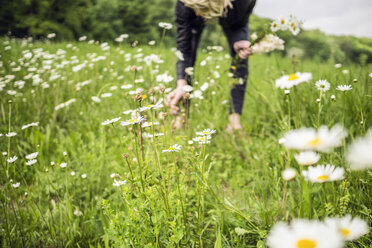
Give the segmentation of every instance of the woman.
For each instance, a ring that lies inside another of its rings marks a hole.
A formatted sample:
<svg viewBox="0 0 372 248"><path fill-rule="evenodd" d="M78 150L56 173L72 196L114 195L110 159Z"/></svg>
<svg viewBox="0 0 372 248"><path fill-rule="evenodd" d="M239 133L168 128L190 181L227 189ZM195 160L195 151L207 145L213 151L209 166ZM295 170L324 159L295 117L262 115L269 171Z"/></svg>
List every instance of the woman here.
<svg viewBox="0 0 372 248"><path fill-rule="evenodd" d="M219 22L222 27L229 44L231 57L233 58L238 54L240 59L239 64L235 64L234 77L242 79L243 83L235 86L231 89L232 106L230 106L229 124L227 128L228 133L234 130L241 130L240 118L244 101L244 97L248 76L248 56L252 54L252 50L248 41L249 31L248 21L254 7L256 0L178 0L176 6L175 10L177 30L177 49L182 52L184 59L177 62L177 88L168 95L167 104L170 108L171 114L177 114L179 109L177 105L182 98L184 94L183 86L191 83L190 77L186 75L185 69L189 67L193 67L196 59L197 50L201 35L205 25L205 20L212 18L219 18Z"/></svg>

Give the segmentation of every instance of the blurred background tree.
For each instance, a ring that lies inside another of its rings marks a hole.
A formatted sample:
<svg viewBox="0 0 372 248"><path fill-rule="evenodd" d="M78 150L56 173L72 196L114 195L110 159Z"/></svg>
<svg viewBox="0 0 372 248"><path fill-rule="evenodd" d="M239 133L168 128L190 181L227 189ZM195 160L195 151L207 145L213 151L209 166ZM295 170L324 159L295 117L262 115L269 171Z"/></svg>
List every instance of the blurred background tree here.
<svg viewBox="0 0 372 248"><path fill-rule="evenodd" d="M158 25L159 22L168 22L174 24L174 8L177 0L44 0L0 0L0 35L9 35L19 38L31 36L36 39L44 38L50 33L56 33L56 40L76 40L82 36L101 41L112 41L117 37L124 33L129 35L128 42L138 41L141 45L151 40L160 41L162 32ZM281 53L285 55L295 55L322 61L333 60L339 63L345 63L350 62L363 64L372 63L372 38L358 38L351 36L328 36L318 30L307 30L294 37L288 32L282 32L278 35L285 40L287 49ZM201 44L202 48L208 45L223 45L227 50L227 43L220 27L216 24L208 24L204 32ZM251 33L260 32L270 24L271 20L252 15L250 21ZM169 46L175 46L176 26L167 33L165 43Z"/></svg>

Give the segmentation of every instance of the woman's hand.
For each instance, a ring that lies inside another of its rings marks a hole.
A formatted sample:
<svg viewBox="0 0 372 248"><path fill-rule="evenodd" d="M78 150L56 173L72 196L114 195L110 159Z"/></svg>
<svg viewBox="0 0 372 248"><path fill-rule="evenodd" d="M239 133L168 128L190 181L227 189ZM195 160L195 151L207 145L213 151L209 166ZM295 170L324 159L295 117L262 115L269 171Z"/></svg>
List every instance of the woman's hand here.
<svg viewBox="0 0 372 248"><path fill-rule="evenodd" d="M253 51L251 47L250 46L251 43L249 41L245 40L241 40L234 43L233 47L235 51L239 56L242 59L247 59L249 55L253 54Z"/></svg>
<svg viewBox="0 0 372 248"><path fill-rule="evenodd" d="M177 105L182 98L184 96L185 92L183 89L183 86L188 84L187 83L186 80L182 79L181 79L177 81L177 88L170 93L168 95L166 101L165 99L165 103L169 108L170 106L170 113L174 115L178 114L179 108Z"/></svg>

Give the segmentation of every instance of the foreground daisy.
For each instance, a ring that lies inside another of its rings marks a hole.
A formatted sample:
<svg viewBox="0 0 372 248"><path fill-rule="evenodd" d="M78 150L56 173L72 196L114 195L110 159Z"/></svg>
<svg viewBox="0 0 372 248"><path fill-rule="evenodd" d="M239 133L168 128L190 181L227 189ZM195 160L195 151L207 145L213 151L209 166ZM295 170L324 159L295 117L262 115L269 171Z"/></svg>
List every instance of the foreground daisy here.
<svg viewBox="0 0 372 248"><path fill-rule="evenodd" d="M372 168L372 131L370 131L366 136L357 138L355 140L349 147L349 148L347 152L347 160L350 165L351 170L361 170L365 169Z"/></svg>
<svg viewBox="0 0 372 248"><path fill-rule="evenodd" d="M216 133L216 130L206 129L205 129L201 132L196 132L197 135L201 136L205 136L210 135Z"/></svg>
<svg viewBox="0 0 372 248"><path fill-rule="evenodd" d="M318 131L313 128L302 128L290 131L285 134L284 138L285 142L282 144L287 148L291 149L306 150L315 150L323 152L329 152L333 147L337 147L342 145L342 140L347 136L347 132L339 125L336 125L330 129L325 126L321 126Z"/></svg>
<svg viewBox="0 0 372 248"><path fill-rule="evenodd" d="M320 155L315 152L311 151L305 151L303 152L298 153L300 154L295 154L294 156L298 164L308 166L314 164L318 162L320 158Z"/></svg>
<svg viewBox="0 0 372 248"><path fill-rule="evenodd" d="M301 83L306 82L312 79L312 74L310 73L304 72L306 73L296 72L295 74L285 75L281 77L275 81L275 86L278 88L284 89L288 89Z"/></svg>
<svg viewBox="0 0 372 248"><path fill-rule="evenodd" d="M357 217L353 218L350 214L340 218L326 218L325 223L331 228L339 232L346 241L354 240L365 234L367 234L369 230L367 223L363 220Z"/></svg>
<svg viewBox="0 0 372 248"><path fill-rule="evenodd" d="M307 171L302 171L302 174L305 179L305 180L309 181L313 183L320 183L332 181L340 180L344 178L344 169L341 167L336 167L333 165L327 164L326 166L324 165L319 165L315 167L309 167Z"/></svg>
<svg viewBox="0 0 372 248"><path fill-rule="evenodd" d="M167 152L179 152L181 149L181 145L176 144L172 146L171 146L167 149L162 151L162 153Z"/></svg>
<svg viewBox="0 0 372 248"><path fill-rule="evenodd" d="M206 144L210 143L211 137L210 135L206 135L204 136L200 136L193 138L193 141L195 141L199 143L200 144Z"/></svg>
<svg viewBox="0 0 372 248"><path fill-rule="evenodd" d="M7 160L8 163L12 163L16 161L17 160L17 156L13 156L15 157L11 157L8 159Z"/></svg>
<svg viewBox="0 0 372 248"><path fill-rule="evenodd" d="M270 232L266 241L267 246L270 248L339 248L343 247L344 242L341 236L335 230L320 222L315 220L311 221L302 219L297 219L292 221L291 226L284 223L279 223L274 226Z"/></svg>

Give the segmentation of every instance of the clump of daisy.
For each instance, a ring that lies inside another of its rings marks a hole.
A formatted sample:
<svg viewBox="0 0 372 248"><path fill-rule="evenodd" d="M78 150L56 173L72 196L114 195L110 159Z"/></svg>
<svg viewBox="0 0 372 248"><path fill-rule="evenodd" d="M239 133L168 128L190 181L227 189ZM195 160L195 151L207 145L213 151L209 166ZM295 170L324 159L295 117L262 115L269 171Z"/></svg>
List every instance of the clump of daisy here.
<svg viewBox="0 0 372 248"><path fill-rule="evenodd" d="M275 81L275 85L277 88L286 89L292 88L292 87L304 82L306 82L312 79L312 75L311 73L303 72L305 73L297 72L296 73L288 75L285 75L281 77Z"/></svg>
<svg viewBox="0 0 372 248"><path fill-rule="evenodd" d="M354 142L350 145L347 151L347 160L352 170L362 170L372 168L372 131L371 131L365 136L356 138Z"/></svg>
<svg viewBox="0 0 372 248"><path fill-rule="evenodd" d="M340 233L345 241L349 241L354 240L368 233L369 229L367 223L363 220L358 217L352 218L353 217L349 214L341 218L327 218L325 219L325 223L331 228L335 230Z"/></svg>
<svg viewBox="0 0 372 248"><path fill-rule="evenodd" d="M302 171L302 174L305 179L305 180L309 181L313 183L320 183L332 181L342 180L344 177L344 169L341 167L336 167L333 165L328 164L326 165L319 165L315 167L309 167L307 171Z"/></svg>
<svg viewBox="0 0 372 248"><path fill-rule="evenodd" d="M337 86L336 90L342 91L345 92L343 91L348 91L352 89L352 85L340 85L338 86Z"/></svg>
<svg viewBox="0 0 372 248"><path fill-rule="evenodd" d="M341 236L334 229L329 227L320 221L314 220L294 219L290 225L282 222L275 224L275 225L270 232L266 241L267 246L270 248L343 248L344 242Z"/></svg>
<svg viewBox="0 0 372 248"><path fill-rule="evenodd" d="M287 132L283 138L285 140L283 144L286 148L292 149L305 150L314 150L322 152L330 152L332 148L337 147L342 145L342 140L347 136L347 132L339 125L336 125L329 130L326 126L322 126L317 130L313 128L302 128L294 130Z"/></svg>
<svg viewBox="0 0 372 248"><path fill-rule="evenodd" d="M167 149L163 150L162 153L169 152L179 152L181 149L181 145L176 144L172 146L171 146Z"/></svg>
<svg viewBox="0 0 372 248"><path fill-rule="evenodd" d="M315 84L315 85L319 91L325 92L329 90L330 88L330 83L326 80L318 80Z"/></svg>
<svg viewBox="0 0 372 248"><path fill-rule="evenodd" d="M320 158L320 155L313 151L304 151L297 154L294 155L294 156L298 164L302 165L307 166L314 164L318 162Z"/></svg>

